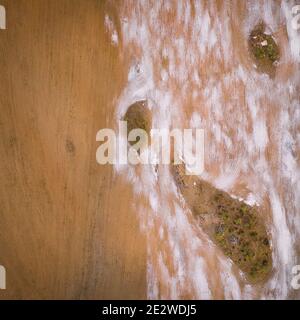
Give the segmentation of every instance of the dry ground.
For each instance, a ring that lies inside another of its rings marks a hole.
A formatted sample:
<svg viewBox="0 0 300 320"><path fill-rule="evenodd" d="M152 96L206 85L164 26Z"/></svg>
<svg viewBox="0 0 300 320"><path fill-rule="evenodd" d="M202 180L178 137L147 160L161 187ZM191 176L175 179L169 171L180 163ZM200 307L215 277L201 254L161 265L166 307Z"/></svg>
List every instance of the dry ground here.
<svg viewBox="0 0 300 320"><path fill-rule="evenodd" d="M128 186L113 175L112 167L97 165L95 157L97 145L95 139L96 133L99 129L110 126L113 114L112 97L118 94L123 81L123 73L116 48L108 44L110 40L104 29L104 11L114 14L103 0L22 0L14 1L4 0L0 3L5 6L7 13L7 30L0 30L0 160L0 264L5 266L7 274L7 290L0 290L0 299L13 298L23 299L36 298L86 298L90 299L109 298L146 298L146 256L145 241L139 230L136 214L131 207L132 195Z"/></svg>

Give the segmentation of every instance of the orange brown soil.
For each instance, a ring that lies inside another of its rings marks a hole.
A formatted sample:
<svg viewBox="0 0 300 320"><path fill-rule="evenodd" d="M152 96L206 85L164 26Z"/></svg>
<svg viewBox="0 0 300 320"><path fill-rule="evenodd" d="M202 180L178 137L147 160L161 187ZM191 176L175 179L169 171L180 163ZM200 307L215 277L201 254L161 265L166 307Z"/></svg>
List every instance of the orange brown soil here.
<svg viewBox="0 0 300 320"><path fill-rule="evenodd" d="M7 271L7 290L0 290L0 299L12 298L27 299L145 299L147 295L147 251L145 237L140 233L137 210L131 205L137 201L131 186L124 178L114 174L112 166L97 166L95 155L98 145L94 139L98 129L114 127L116 102L127 83L128 71L133 58L140 57L141 50L137 46L134 53L123 54L128 47L123 46L120 11L122 6L127 6L129 12L134 12L136 1L131 5L121 1L77 0L21 0L17 1L1 0L8 13L7 30L0 30L0 75L1 79L0 98L0 154L1 158L0 211L0 264L5 266ZM225 252L227 245L222 224L238 222L234 214L255 218L257 233L248 249L251 261L240 266L249 275L253 266L254 275L263 264L262 273L253 280L259 281L266 277L272 265L266 231L259 217L263 212L232 199L229 195L198 178L173 173L178 179L177 184L195 216L201 220L203 228ZM240 62L248 68L252 68L252 61L249 57L249 45L240 29L247 12L245 1L232 2L216 1L218 7L229 5L231 14L230 18L234 31L232 36L235 43L232 62ZM212 73L216 72L220 81L230 70L224 61L217 62L212 54L197 65L205 84ZM209 117L208 106L200 96L194 103L188 94L182 102L185 112L182 123L187 123L196 110L204 119ZM280 105L274 99L270 102L266 91L264 105L269 129L277 127ZM242 93L236 97L240 107L246 117L251 118L244 107L245 91L243 84L234 84L223 92L223 103L234 91ZM104 24L106 14L111 17L120 36L118 46L111 45L111 37ZM278 65L276 77L281 81L287 81L294 67L293 62ZM277 166L278 153L274 142L271 138L267 148L267 160L273 169ZM171 10L164 21L177 36L187 38L174 21L175 16ZM212 298L224 298L221 282L217 276L212 282ZM275 39L282 49L289 46L284 24ZM234 127L229 135L236 147L230 155L239 153L241 146ZM168 68L169 58L163 58L160 65L157 56L154 61L159 75L162 67ZM158 286L169 292L169 283L163 281L164 273L158 280ZM182 87L174 83L170 85L175 98ZM218 214L218 205L232 209L226 214ZM209 170L216 177L218 170L216 164L211 164ZM271 74L275 72L273 63L265 70L257 70ZM194 88L189 78L186 83L190 93ZM284 197L284 186L278 188L280 196ZM229 240L229 246L238 239L238 235ZM251 257L251 252L258 250L261 254ZM237 186L234 193L241 194L242 189ZM213 24L218 17L217 13L211 17ZM159 252L159 244L152 238ZM199 188L194 192L194 181ZM234 249L240 255L240 246ZM223 123L229 122L226 114ZM268 262L264 266L264 254ZM173 36L166 40L173 42ZM243 212L244 205L248 213ZM252 175L249 170L245 175ZM223 159L227 156L224 150Z"/></svg>
<svg viewBox="0 0 300 320"><path fill-rule="evenodd" d="M209 183L195 176L186 175L185 170L185 166L183 165L172 165L171 170L176 183L182 195L195 217L199 218L202 228L222 250L245 274L248 280L252 283L256 283L265 280L272 268L272 262L270 242L266 229L259 216L258 208L250 206L243 202L233 198L227 193L214 187Z"/></svg>
<svg viewBox="0 0 300 320"><path fill-rule="evenodd" d="M0 168L1 181L0 188L0 265L5 266L7 275L6 290L0 290L0 299L146 299L146 245L144 236L140 232L137 214L131 206L134 200L131 188L122 178L114 175L112 166L99 166L94 156L99 145L95 139L97 131L103 128L112 128L115 120L113 116L114 106L112 98L118 96L127 80L125 70L119 56L119 48L112 46L104 24L105 13L117 17L117 13L107 1L87 0L25 0L15 1L3 0L0 4L5 6L7 13L7 30L0 30L0 76L1 80L0 97L0 155L1 159Z"/></svg>

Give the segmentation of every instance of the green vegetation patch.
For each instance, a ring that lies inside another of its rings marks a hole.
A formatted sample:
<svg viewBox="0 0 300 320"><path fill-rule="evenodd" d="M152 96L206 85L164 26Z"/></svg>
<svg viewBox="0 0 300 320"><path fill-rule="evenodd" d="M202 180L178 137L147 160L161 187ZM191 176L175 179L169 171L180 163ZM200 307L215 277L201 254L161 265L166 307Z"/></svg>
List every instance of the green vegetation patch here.
<svg viewBox="0 0 300 320"><path fill-rule="evenodd" d="M215 213L218 217L213 234L214 241L222 248L223 252L227 255L238 265L240 269L246 273L249 280L255 282L262 280L268 275L272 267L272 261L270 243L265 227L259 217L258 212L256 207L252 207L241 201L232 198L227 194L221 191L216 191L212 198L212 207Z"/></svg>
<svg viewBox="0 0 300 320"><path fill-rule="evenodd" d="M132 129L141 129L146 131L149 137L152 124L152 118L150 110L148 109L148 105L146 100L140 100L131 105L127 110L123 118L124 121L127 121L127 127L128 135ZM137 142L128 142L132 145L136 143Z"/></svg>
<svg viewBox="0 0 300 320"><path fill-rule="evenodd" d="M257 66L259 71L266 73L272 76L275 74L276 66L279 61L280 57L280 53L279 48L272 35L265 33L266 26L262 22L256 26L250 34L248 41L249 49L254 60Z"/></svg>
<svg viewBox="0 0 300 320"><path fill-rule="evenodd" d="M259 215L259 208L250 206L244 202L233 198L227 193L214 187L209 183L197 177L185 175L184 165L172 165L172 171L174 179L185 200L190 207L194 216L201 216L201 227L222 250L245 274L249 282L253 283L257 283L266 279L272 268L272 254L269 237L264 224Z"/></svg>

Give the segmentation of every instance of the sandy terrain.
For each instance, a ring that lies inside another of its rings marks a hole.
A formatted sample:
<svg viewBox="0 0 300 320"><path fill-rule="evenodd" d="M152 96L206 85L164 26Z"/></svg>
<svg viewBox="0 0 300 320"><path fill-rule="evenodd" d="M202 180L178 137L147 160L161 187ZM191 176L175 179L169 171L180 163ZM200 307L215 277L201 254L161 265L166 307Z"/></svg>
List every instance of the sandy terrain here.
<svg viewBox="0 0 300 320"><path fill-rule="evenodd" d="M291 267L300 263L299 252L300 227L299 210L299 94L300 90L299 65L295 56L294 34L287 25L290 9L281 1L172 1L26 0L14 1L2 0L7 12L7 30L0 30L0 106L1 110L0 125L1 184L0 195L0 262L7 270L7 290L0 290L0 298L114 299L173 298L214 299L299 298L299 293L291 288ZM147 100L154 128L203 128L205 132L205 171L200 178L234 197L262 207L265 214L261 216L271 240L273 269L267 281L256 286L248 283L244 276L210 239L193 218L190 208L178 191L167 166L102 166L96 163L96 132L102 128L117 128L117 121L124 116L128 107L140 100ZM261 19L271 29L280 49L280 62L273 77L258 72L248 52L248 35Z"/></svg>
<svg viewBox="0 0 300 320"><path fill-rule="evenodd" d="M99 166L96 162L96 133L100 128L112 126L113 97L118 94L124 77L120 67L117 49L110 45L110 39L105 30L104 21L104 11L114 14L102 1L25 0L21 1L1 1L7 12L7 30L0 31L0 57L1 83L0 106L1 110L0 125L1 182L0 197L0 264L5 266L7 274L7 290L0 290L0 298L87 298L91 299L108 298L146 298L146 250L144 238L139 230L136 215L131 205L132 193L121 177L115 176L111 166Z"/></svg>

